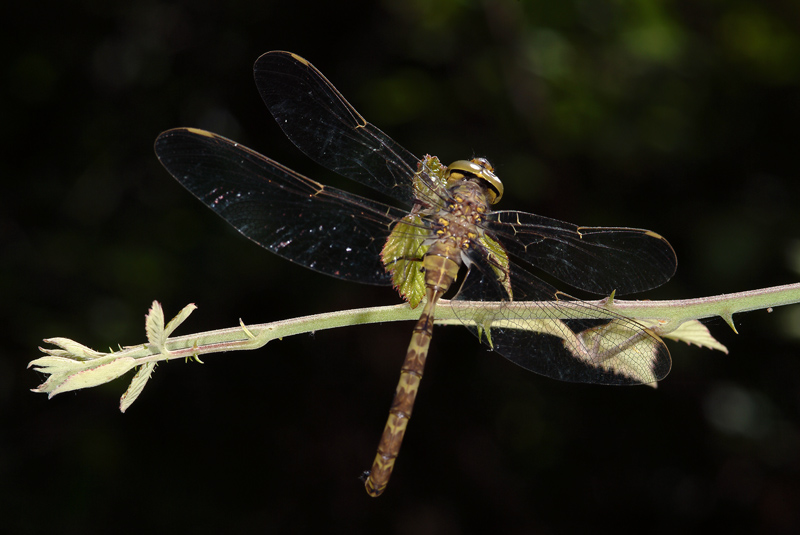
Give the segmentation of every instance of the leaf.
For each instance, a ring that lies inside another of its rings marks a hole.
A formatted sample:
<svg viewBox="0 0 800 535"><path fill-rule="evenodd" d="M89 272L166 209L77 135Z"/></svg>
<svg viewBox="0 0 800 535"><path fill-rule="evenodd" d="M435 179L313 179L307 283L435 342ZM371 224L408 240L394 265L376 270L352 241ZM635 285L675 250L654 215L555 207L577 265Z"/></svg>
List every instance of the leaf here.
<svg viewBox="0 0 800 535"><path fill-rule="evenodd" d="M381 257L387 271L391 273L394 286L403 298L407 300L413 309L418 306L425 294L425 287L424 274L421 269L422 265L422 259L429 246L423 246L424 241L430 232L423 226L420 216L415 214L409 214L396 224L381 252Z"/></svg>
<svg viewBox="0 0 800 535"><path fill-rule="evenodd" d="M120 402L120 410L123 414L128 409L139 396L143 390L147 382L151 377L157 363L155 362L148 362L139 367L139 368L126 391L121 397Z"/></svg>
<svg viewBox="0 0 800 535"><path fill-rule="evenodd" d="M197 307L194 303L190 303L181 310L175 317L170 320L165 329L165 337L169 337L185 320Z"/></svg>
<svg viewBox="0 0 800 535"><path fill-rule="evenodd" d="M158 301L153 301L151 308L146 316L146 335L149 343L160 351L163 352L167 336L165 332L164 323L164 316L162 307Z"/></svg>
<svg viewBox="0 0 800 535"><path fill-rule="evenodd" d="M678 341L683 341L690 345L694 344L701 347L705 347L721 351L727 354L728 352L727 348L713 337L707 327L698 320L690 320L683 323L676 329L662 336Z"/></svg>
<svg viewBox="0 0 800 535"><path fill-rule="evenodd" d="M440 200L439 190L446 188L447 182L447 167L435 156L425 155L418 164L418 170L412 178L412 184L415 198L427 204L434 200Z"/></svg>
<svg viewBox="0 0 800 535"><path fill-rule="evenodd" d="M488 311L474 315L469 321L474 322L479 334L485 336L490 332L490 328L503 329L514 329L541 333L562 339L564 347L572 356L596 368L607 370L655 388L659 379L655 370L663 343L657 335L648 329L642 329L640 324L622 318L576 332L560 319L491 319Z"/></svg>
<svg viewBox="0 0 800 535"><path fill-rule="evenodd" d="M575 344L569 339L565 339L565 346L577 357L592 365L635 380L649 386L656 387L659 379L654 370L663 342L652 331L639 329L638 324L625 320L613 320L608 323L584 330L576 334L581 344Z"/></svg>
<svg viewBox="0 0 800 535"><path fill-rule="evenodd" d="M39 347L39 349L43 352L53 356L66 357L82 361L95 359L106 355L106 353L99 352L70 339L61 337L44 339L44 342L60 347L60 350ZM29 364L29 367L34 364L41 359L37 359Z"/></svg>
<svg viewBox="0 0 800 535"><path fill-rule="evenodd" d="M136 366L136 358L125 357L112 354L89 361L83 362L67 358L55 357L43 357L32 362L31 365L39 365L44 367L34 369L41 372L50 374L47 381L31 391L39 393L49 393L49 398L64 392L97 386L117 378Z"/></svg>

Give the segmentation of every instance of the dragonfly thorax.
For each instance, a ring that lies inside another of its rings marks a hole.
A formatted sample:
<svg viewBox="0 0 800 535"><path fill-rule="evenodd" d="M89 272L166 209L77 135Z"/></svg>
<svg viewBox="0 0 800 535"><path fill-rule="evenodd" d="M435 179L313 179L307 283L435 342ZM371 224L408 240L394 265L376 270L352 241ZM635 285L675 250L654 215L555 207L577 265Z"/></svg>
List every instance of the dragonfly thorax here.
<svg viewBox="0 0 800 535"><path fill-rule="evenodd" d="M503 194L503 184L494 172L494 168L486 158L474 158L470 160L461 160L454 162L448 166L446 174L447 184L448 189L452 187L461 181L468 180L473 180L479 182L486 188L489 203L492 204L498 203Z"/></svg>
<svg viewBox="0 0 800 535"><path fill-rule="evenodd" d="M431 284L428 280L432 266L428 264L430 257L436 257L447 258L459 267L464 261L469 262L466 252L485 235L480 225L484 215L488 212L489 200L489 193L483 183L473 180L463 180L448 191L450 198L444 207L434 214L432 218L434 222L432 236L426 241L430 248L426 253L423 262L423 269L426 273L426 285ZM437 287L447 289L444 285L437 283Z"/></svg>

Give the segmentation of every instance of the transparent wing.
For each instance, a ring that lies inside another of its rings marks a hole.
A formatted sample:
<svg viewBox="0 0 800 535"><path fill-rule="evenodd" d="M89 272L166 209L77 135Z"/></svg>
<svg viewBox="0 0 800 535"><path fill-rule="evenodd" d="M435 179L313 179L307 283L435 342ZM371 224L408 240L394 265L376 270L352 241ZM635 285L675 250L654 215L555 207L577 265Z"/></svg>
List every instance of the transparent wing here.
<svg viewBox="0 0 800 535"><path fill-rule="evenodd" d="M314 270L343 279L374 284L391 284L391 278L382 265L380 253L395 221L403 216L404 212L380 203L317 183L237 143L212 133L195 129L173 129L160 134L155 143L155 151L163 166L188 190L245 236L278 255Z"/></svg>
<svg viewBox="0 0 800 535"><path fill-rule="evenodd" d="M381 262L380 252L394 225L406 212L315 182L233 141L196 129L175 129L159 135L155 148L160 161L180 183L248 238L279 255L310 268L343 279L376 284L392 283ZM557 379L589 383L628 384L654 382L669 373L670 356L662 341L645 327L596 304L574 300L511 261L508 281L492 263L493 255L478 248L469 252L474 261L456 299L484 302L477 312L459 316L491 348L524 368ZM254 67L256 82L263 100L290 140L311 158L330 169L407 204L427 203L420 195L443 195L437 184L415 189L413 178L420 160L361 117L319 71L301 57L285 52L270 52L260 57ZM513 257L580 289L601 294L638 292L661 285L673 275L677 264L673 250L660 235L640 229L582 227L527 213L506 211L487 214L483 226ZM442 205L441 199L430 199L429 207ZM510 283L514 300L505 291Z"/></svg>
<svg viewBox="0 0 800 535"><path fill-rule="evenodd" d="M411 177L416 172L419 159L363 118L322 74L306 60L290 52L274 51L263 54L254 64L254 73L256 84L265 104L288 138L305 154L320 164L346 177L366 185L407 205L414 204Z"/></svg>
<svg viewBox="0 0 800 535"><path fill-rule="evenodd" d="M572 382L618 385L653 383L668 375L672 361L667 348L660 338L640 324L595 304L571 298L512 263L511 272L514 300L510 301L497 275L484 259L475 260L455 300L484 302L477 313L457 312L459 319L486 345L509 360L526 369L550 378Z"/></svg>
<svg viewBox="0 0 800 535"><path fill-rule="evenodd" d="M575 288L607 296L614 290L619 295L643 291L660 286L672 277L677 267L677 258L670 244L661 236L649 230L623 228L583 227L533 214L515 211L497 211L487 215L484 227L502 243L510 254L527 263L552 275Z"/></svg>

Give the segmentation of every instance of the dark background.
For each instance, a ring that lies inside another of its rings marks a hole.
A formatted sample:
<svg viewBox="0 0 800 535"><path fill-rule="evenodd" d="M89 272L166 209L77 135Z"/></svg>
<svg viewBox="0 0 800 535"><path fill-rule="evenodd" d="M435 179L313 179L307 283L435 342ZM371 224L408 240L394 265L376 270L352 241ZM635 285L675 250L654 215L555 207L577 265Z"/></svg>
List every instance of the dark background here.
<svg viewBox="0 0 800 535"><path fill-rule="evenodd" d="M790 533L800 531L800 313L791 307L736 316L738 337L719 319L709 327L730 350L729 355L670 342L674 369L658 389L569 385L531 374L486 351L462 328L437 328L417 408L390 486L383 498L369 499L357 477L372 462L410 334L411 324L387 324L341 329L277 341L258 351L207 356L204 364L162 363L142 396L124 416L116 410L125 381L48 398L28 392L45 378L25 368L44 338L65 336L100 350L144 342L144 313L157 298L170 316L191 301L200 306L179 334L324 312L399 302L393 290L342 282L301 268L255 247L194 199L161 168L151 149L158 132L181 125L206 128L241 142L323 182L352 187L307 159L286 140L261 102L252 78L252 63L265 50L287 49L310 59L367 118L417 154L433 153L448 161L479 155L491 158L507 189L501 208L521 209L586 225L623 225L653 229L669 238L680 261L673 281L641 298L691 298L795 282L800 268L798 125L800 118L800 4L791 1L665 2L385 0L381 2L131 2L25 2L3 7L0 193L0 288L4 341L0 349L0 519L8 533L175 532L300 532L457 533L461 532L562 533L586 529L659 533L688 532Z"/></svg>

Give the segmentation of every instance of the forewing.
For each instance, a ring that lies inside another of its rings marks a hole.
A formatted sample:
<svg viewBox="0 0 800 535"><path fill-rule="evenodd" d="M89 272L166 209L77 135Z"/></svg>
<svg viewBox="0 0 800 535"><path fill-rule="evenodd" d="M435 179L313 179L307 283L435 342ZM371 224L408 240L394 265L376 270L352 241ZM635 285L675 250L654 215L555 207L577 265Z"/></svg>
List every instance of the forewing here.
<svg viewBox="0 0 800 535"><path fill-rule="evenodd" d="M625 228L583 227L533 214L514 211L498 211L487 215L484 227L496 236L510 254L536 268L543 270L575 288L602 295L608 295L615 290L617 295L639 292L658 287L671 278L677 268L677 260L671 245L661 236L649 230Z"/></svg>
<svg viewBox="0 0 800 535"><path fill-rule="evenodd" d="M402 217L403 212L380 203L317 183L237 143L212 133L195 129L174 129L162 133L156 140L155 151L162 164L183 186L245 236L278 255L314 270L343 279L374 284L391 284L391 278L381 263L380 253L394 221Z"/></svg>
<svg viewBox="0 0 800 535"><path fill-rule="evenodd" d="M359 182L409 205L414 201L410 178L416 172L419 159L363 118L319 71L303 58L289 52L273 51L260 56L254 66L255 81L265 104L288 138L305 154L320 164L346 177Z"/></svg>

